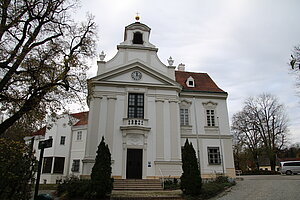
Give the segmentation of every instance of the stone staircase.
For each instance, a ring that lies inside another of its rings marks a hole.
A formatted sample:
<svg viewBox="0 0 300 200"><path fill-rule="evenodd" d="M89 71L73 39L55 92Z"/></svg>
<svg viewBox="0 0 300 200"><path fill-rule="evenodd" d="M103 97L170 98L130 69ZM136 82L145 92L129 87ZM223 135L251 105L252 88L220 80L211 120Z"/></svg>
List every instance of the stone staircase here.
<svg viewBox="0 0 300 200"><path fill-rule="evenodd" d="M158 190L163 190L162 184L161 183L159 179L115 179L113 185L113 190L136 190L141 191Z"/></svg>

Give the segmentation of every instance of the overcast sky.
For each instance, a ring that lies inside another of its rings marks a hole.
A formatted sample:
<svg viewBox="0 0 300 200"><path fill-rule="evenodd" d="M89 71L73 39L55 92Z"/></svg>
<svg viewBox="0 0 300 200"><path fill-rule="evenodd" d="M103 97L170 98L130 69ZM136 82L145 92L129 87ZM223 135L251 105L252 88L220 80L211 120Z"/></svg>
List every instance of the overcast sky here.
<svg viewBox="0 0 300 200"><path fill-rule="evenodd" d="M295 95L300 89L295 87L295 78L290 73L288 64L291 52L294 46L300 44L300 0L294 0L177 0L96 0L82 0L80 9L76 14L77 19L84 20L87 12L93 14L98 27L98 34L99 40L97 44L99 52L103 50L107 55L105 60L111 59L117 52L116 46L123 41L124 27L134 22L135 12L140 12L141 22L147 25L151 28L150 42L159 48L158 55L163 63L167 64L167 59L172 56L176 65L184 62L187 71L202 72L208 73L218 85L229 94L228 101L229 117L242 109L244 100L250 96L254 96L264 93L270 93L279 97L281 103L285 104L290 123L291 143L300 142L300 97ZM96 76L96 60L91 61L92 68L89 72L90 76Z"/></svg>

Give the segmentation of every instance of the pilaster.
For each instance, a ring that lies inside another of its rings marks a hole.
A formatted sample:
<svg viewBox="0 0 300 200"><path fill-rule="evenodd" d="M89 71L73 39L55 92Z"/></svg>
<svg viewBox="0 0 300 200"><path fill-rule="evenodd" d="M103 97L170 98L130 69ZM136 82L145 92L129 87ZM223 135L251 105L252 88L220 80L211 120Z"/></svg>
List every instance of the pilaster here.
<svg viewBox="0 0 300 200"><path fill-rule="evenodd" d="M156 160L164 160L164 117L163 106L164 100L155 100L156 104Z"/></svg>

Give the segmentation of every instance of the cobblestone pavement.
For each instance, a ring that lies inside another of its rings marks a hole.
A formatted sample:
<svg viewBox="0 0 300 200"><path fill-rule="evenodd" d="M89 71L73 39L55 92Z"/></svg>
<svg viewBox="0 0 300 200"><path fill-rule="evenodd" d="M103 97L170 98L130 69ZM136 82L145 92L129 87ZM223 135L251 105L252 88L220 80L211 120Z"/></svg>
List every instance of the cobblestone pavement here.
<svg viewBox="0 0 300 200"><path fill-rule="evenodd" d="M293 200L300 199L299 193L300 183L300 175L287 176L285 175L274 175L270 176L240 176L245 180L237 181L237 185L233 187L228 191L224 193L220 196L212 199L215 200Z"/></svg>

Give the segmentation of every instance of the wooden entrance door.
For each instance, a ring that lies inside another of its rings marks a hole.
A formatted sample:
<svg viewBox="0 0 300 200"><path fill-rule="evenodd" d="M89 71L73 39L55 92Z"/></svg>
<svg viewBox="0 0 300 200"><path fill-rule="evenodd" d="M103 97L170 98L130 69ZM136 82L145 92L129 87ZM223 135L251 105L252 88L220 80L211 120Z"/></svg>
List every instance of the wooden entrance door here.
<svg viewBox="0 0 300 200"><path fill-rule="evenodd" d="M142 179L142 163L143 155L142 157L143 150L141 149L127 149L127 157L126 178L129 179Z"/></svg>

